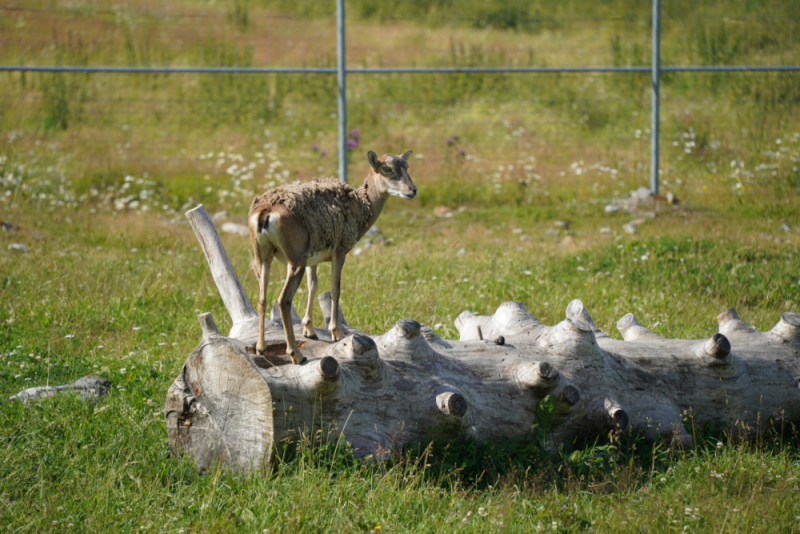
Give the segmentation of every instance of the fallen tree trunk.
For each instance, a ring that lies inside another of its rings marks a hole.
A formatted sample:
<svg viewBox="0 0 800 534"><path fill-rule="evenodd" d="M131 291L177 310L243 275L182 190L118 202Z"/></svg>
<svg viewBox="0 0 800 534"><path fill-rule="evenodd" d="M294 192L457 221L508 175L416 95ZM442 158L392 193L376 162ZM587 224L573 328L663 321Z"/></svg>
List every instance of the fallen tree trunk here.
<svg viewBox="0 0 800 534"><path fill-rule="evenodd" d="M266 323L267 356L254 355L258 321L240 285L202 205L186 215L203 223L193 225L208 258L210 246L218 263L208 262L235 324L227 337L219 333L210 314L199 315L204 336L167 394L166 415L171 448L177 455L187 451L203 470L217 460L244 472L266 468L283 437L327 426L335 435L342 432L357 457L383 458L407 443L433 436L471 435L480 440L531 436L539 402L549 394L555 401L552 442L633 429L650 438L670 433L681 447L691 446L692 438L683 421L689 412L697 425L714 422L751 428L768 420L798 419L800 412L800 314L787 312L770 332L759 332L743 322L732 308L718 316L720 332L705 340L667 340L649 331L628 314L617 323L624 340L614 340L597 328L580 300L569 303L565 320L552 327L542 324L517 302L503 303L491 317L464 312L455 321L461 337L458 341L444 340L413 319L401 319L387 333L373 338L345 325L346 339L332 344L329 332L317 328L318 340L304 340L302 347L307 362L295 366L286 355L281 320L276 314ZM324 314L330 310L329 293L320 297ZM303 339L299 318L294 325L298 339Z"/></svg>

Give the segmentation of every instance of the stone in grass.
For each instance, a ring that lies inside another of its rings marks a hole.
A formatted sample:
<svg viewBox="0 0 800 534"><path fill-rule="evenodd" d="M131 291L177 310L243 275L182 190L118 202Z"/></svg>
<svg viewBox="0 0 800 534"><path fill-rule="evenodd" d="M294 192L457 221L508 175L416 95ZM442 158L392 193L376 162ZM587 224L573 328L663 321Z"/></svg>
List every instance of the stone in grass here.
<svg viewBox="0 0 800 534"><path fill-rule="evenodd" d="M638 224L633 221L623 225L623 230L628 233L631 234L636 234L638 230Z"/></svg>
<svg viewBox="0 0 800 534"><path fill-rule="evenodd" d="M13 251L24 253L25 253L29 252L29 248L27 245L20 243L13 243L8 246L8 250Z"/></svg>
<svg viewBox="0 0 800 534"><path fill-rule="evenodd" d="M563 221L554 221L554 226L561 229L566 230L569 228L569 224L567 222Z"/></svg>
<svg viewBox="0 0 800 534"><path fill-rule="evenodd" d="M221 229L223 233L228 233L241 236L249 236L249 228L245 225L231 222L227 222L221 225Z"/></svg>
<svg viewBox="0 0 800 534"><path fill-rule="evenodd" d="M79 399L83 401L91 400L96 403L101 398L108 394L111 386L110 381L97 376L91 375L79 379L72 383L60 386L41 386L26 389L11 397L10 400L26 403L40 400L60 394L65 393L72 393L77 394Z"/></svg>
<svg viewBox="0 0 800 534"><path fill-rule="evenodd" d="M635 191L631 192L632 197L642 202L647 201L651 199L651 190L645 187L640 187Z"/></svg>
<svg viewBox="0 0 800 534"><path fill-rule="evenodd" d="M792 229L790 225L786 223L781 224L781 228L783 231L788 233L792 231Z"/></svg>
<svg viewBox="0 0 800 534"><path fill-rule="evenodd" d="M217 223L223 222L229 218L229 214L227 210L223 210L215 213L212 217L212 222Z"/></svg>
<svg viewBox="0 0 800 534"><path fill-rule="evenodd" d="M621 208L617 205L613 204L607 204L604 209L605 213L609 214L618 212Z"/></svg>

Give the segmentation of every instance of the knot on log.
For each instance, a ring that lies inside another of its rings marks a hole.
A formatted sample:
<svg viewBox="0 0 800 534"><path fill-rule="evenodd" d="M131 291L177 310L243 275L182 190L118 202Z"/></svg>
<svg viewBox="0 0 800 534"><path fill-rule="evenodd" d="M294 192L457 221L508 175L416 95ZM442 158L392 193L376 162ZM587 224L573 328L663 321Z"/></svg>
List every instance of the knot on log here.
<svg viewBox="0 0 800 534"><path fill-rule="evenodd" d="M377 357L377 346L371 338L364 334L358 333L351 336L350 339L354 353L363 356L370 356Z"/></svg>
<svg viewBox="0 0 800 534"><path fill-rule="evenodd" d="M396 354L402 359L409 359L419 361L426 361L432 359L435 353L426 340L421 334L422 330L422 325L418 322L412 319L402 319L397 322L395 326L386 333L375 340L381 353Z"/></svg>
<svg viewBox="0 0 800 534"><path fill-rule="evenodd" d="M530 313L521 302L509 301L501 304L497 309L492 317L491 326L493 327L491 333L488 328L484 335L489 338L495 339L498 335L520 335L542 327L542 323Z"/></svg>
<svg viewBox="0 0 800 534"><path fill-rule="evenodd" d="M451 415L460 418L467 414L468 406L464 396L457 392L448 390L437 394L436 399L436 403L439 410L446 415Z"/></svg>
<svg viewBox="0 0 800 534"><path fill-rule="evenodd" d="M459 340L464 341L468 341L479 340L483 338L482 331L483 327L489 324L492 318L487 316L477 315L471 311L465 310L458 316L454 322L455 326L459 332ZM480 328L480 334L478 328Z"/></svg>
<svg viewBox="0 0 800 534"><path fill-rule="evenodd" d="M477 315L469 311L462 312L455 321L455 325L459 332L459 340L468 341L485 339L494 340L507 336L531 335L536 336L545 326L527 311L524 305L518 302L509 301L500 305L492 316Z"/></svg>
<svg viewBox="0 0 800 534"><path fill-rule="evenodd" d="M397 333L401 336L411 340L419 337L421 331L421 327L420 323L412 319L400 319L396 324Z"/></svg>
<svg viewBox="0 0 800 534"><path fill-rule="evenodd" d="M381 366L377 345L373 339L361 332L350 335L340 342L333 345L328 354L344 361L348 370L361 373L362 378L370 379L375 378L379 374Z"/></svg>
<svg viewBox="0 0 800 534"><path fill-rule="evenodd" d="M434 345L438 345L443 348L448 349L453 349L452 345L437 335L428 325L422 324L421 327L421 333L423 337L429 344Z"/></svg>
<svg viewBox="0 0 800 534"><path fill-rule="evenodd" d="M736 312L735 308L731 308L717 315L717 320L719 324L719 332L727 336L738 333L745 334L754 333L758 331L755 328L741 320Z"/></svg>
<svg viewBox="0 0 800 534"><path fill-rule="evenodd" d="M640 325L636 318L632 313L628 313L617 322L617 328L622 335L624 341L656 340L660 340L665 338L654 333L648 329Z"/></svg>
<svg viewBox="0 0 800 534"><path fill-rule="evenodd" d="M552 365L547 362L541 362L529 363L525 362L514 364L512 373L520 387L532 390L537 395L542 397L551 394L555 396L559 404L559 411L567 410L580 401L580 394L577 388Z"/></svg>
<svg viewBox="0 0 800 534"><path fill-rule="evenodd" d="M592 329L596 337L596 338L607 337L609 336L597 327L582 301L578 299L573 299L568 305L566 311L566 317L575 321L583 322L589 325Z"/></svg>
<svg viewBox="0 0 800 534"><path fill-rule="evenodd" d="M553 353L557 353L563 357L569 357L585 359L601 359L604 353L598 346L592 327L587 323L580 320L575 320L567 318L549 329L537 339L537 344Z"/></svg>
<svg viewBox="0 0 800 534"><path fill-rule="evenodd" d="M800 341L800 313L792 312L783 312L779 321L771 331L774 334L787 341L796 342Z"/></svg>

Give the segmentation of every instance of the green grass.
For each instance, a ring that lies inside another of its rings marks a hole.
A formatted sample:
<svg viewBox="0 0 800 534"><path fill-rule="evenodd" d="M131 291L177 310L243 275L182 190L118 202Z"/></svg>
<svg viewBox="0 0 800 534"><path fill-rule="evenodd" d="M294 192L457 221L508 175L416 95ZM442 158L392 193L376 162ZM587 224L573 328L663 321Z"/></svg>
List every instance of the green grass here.
<svg viewBox="0 0 800 534"><path fill-rule="evenodd" d="M210 310L223 330L231 326L189 227L152 214L111 216L60 207L45 221L32 204L24 203L7 212L25 231L0 235L0 296L4 305L0 314L0 389L6 397L30 385L65 382L93 372L112 380L112 395L95 406L60 397L30 406L0 404L0 522L10 531L66 530L71 522L77 530L150 531L370 530L477 531L545 529L559 531L679 531L728 532L796 529L800 507L795 500L798 452L793 428L744 443L722 430L695 429L699 448L685 453L632 437L569 445L553 456L536 443L477 443L461 440L408 450L407 455L381 467L364 466L301 443L270 478L244 479L218 471L199 478L190 462L170 457L161 409L167 388L201 335L194 316ZM614 322L629 311L655 332L669 337L704 338L716 329L714 315L732 305L756 328L770 328L785 308L799 309L800 287L796 267L800 248L793 233L781 244L761 237L762 232L777 235L777 224L741 212L687 207L643 226L641 235L599 234L597 227L619 218L603 214L601 206L577 203L564 206L558 215L571 222L570 241L541 235L552 226L549 209L522 208L503 212L477 207L440 219L419 204L393 200L378 223L392 243L349 258L344 273L343 309L350 323L374 335L386 331L402 316L432 324L443 337L454 337L453 319L465 308L489 314L504 300L519 300L548 325L560 321L571 298L582 298L600 327L615 336ZM251 298L257 293L256 282L249 270L248 240L226 237L224 242ZM33 247L28 255L5 252L8 243L22 241ZM520 227L534 239L522 242L511 227ZM329 282L326 270L321 270L321 288ZM271 279L282 279L280 265Z"/></svg>
<svg viewBox="0 0 800 534"><path fill-rule="evenodd" d="M540 442L478 443L466 439L418 444L380 467L355 463L342 448L325 450L316 436L295 443L271 477L245 479L219 470L199 477L189 461L170 457L162 411L165 392L201 336L195 315L211 311L223 332L231 324L182 212L201 202L242 223L253 195L279 183L335 173L335 79L326 76L74 75L0 73L0 218L24 227L19 233L0 233L0 394L5 398L31 385L61 384L92 373L113 383L111 395L95 406L64 397L26 406L0 400L0 532L92 531L183 532L271 531L768 532L798 530L798 440L791 425L742 442L730 428L694 428L697 449L683 452L627 434L553 449ZM547 325L561 321L570 299L581 298L599 327L617 338L615 322L631 311L645 327L669 338L706 338L716 330L715 315L731 306L758 329L770 329L785 309L800 310L800 164L797 74L665 75L662 91L662 186L683 201L677 210L662 204L633 237L621 229L633 216L604 213L604 205L647 183L649 164L649 80L647 76L460 75L349 77L350 128L359 128L363 145L350 154L352 182L358 183L366 168L364 153L414 150L410 171L421 193L415 202L392 200L377 224L391 242L349 257L344 271L342 306L349 323L372 335L385 333L403 316L425 322L446 338L457 337L452 321L465 308L489 315L504 301L518 300ZM32 2L0 11L0 63L89 65L334 65L332 2L281 0L159 3L138 0L127 3ZM649 2L550 2L349 0L349 62L353 66L440 65L637 65L649 63ZM797 64L798 6L790 2L671 2L664 5L662 64ZM257 293L247 238L222 237L251 300ZM284 272L276 263L269 297L276 298ZM548 235L555 220L568 221L570 230ZM18 241L32 248L26 255L6 250ZM437 206L453 208L452 218L433 215ZM319 285L329 285L328 269L322 268Z"/></svg>

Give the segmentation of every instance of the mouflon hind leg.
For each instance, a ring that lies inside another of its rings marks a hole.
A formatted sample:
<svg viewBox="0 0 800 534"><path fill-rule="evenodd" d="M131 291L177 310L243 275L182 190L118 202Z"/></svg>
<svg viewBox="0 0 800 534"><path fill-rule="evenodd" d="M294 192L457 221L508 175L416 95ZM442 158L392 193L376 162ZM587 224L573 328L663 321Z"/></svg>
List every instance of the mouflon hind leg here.
<svg viewBox="0 0 800 534"><path fill-rule="evenodd" d="M270 247L264 247L266 248L256 252L261 254L261 267L259 275L259 296L258 307L259 321L258 338L256 346L256 352L262 355L266 353L265 332L265 325L267 306L267 291L269 279L269 274L274 254L274 250Z"/></svg>
<svg viewBox="0 0 800 534"><path fill-rule="evenodd" d="M287 345L286 353L291 357L295 364L299 364L303 362L305 358L300 351L295 338L291 314L292 299L302 281L305 265L305 261L301 264L294 264L290 263L287 267L287 278L283 289L279 298L279 307Z"/></svg>

